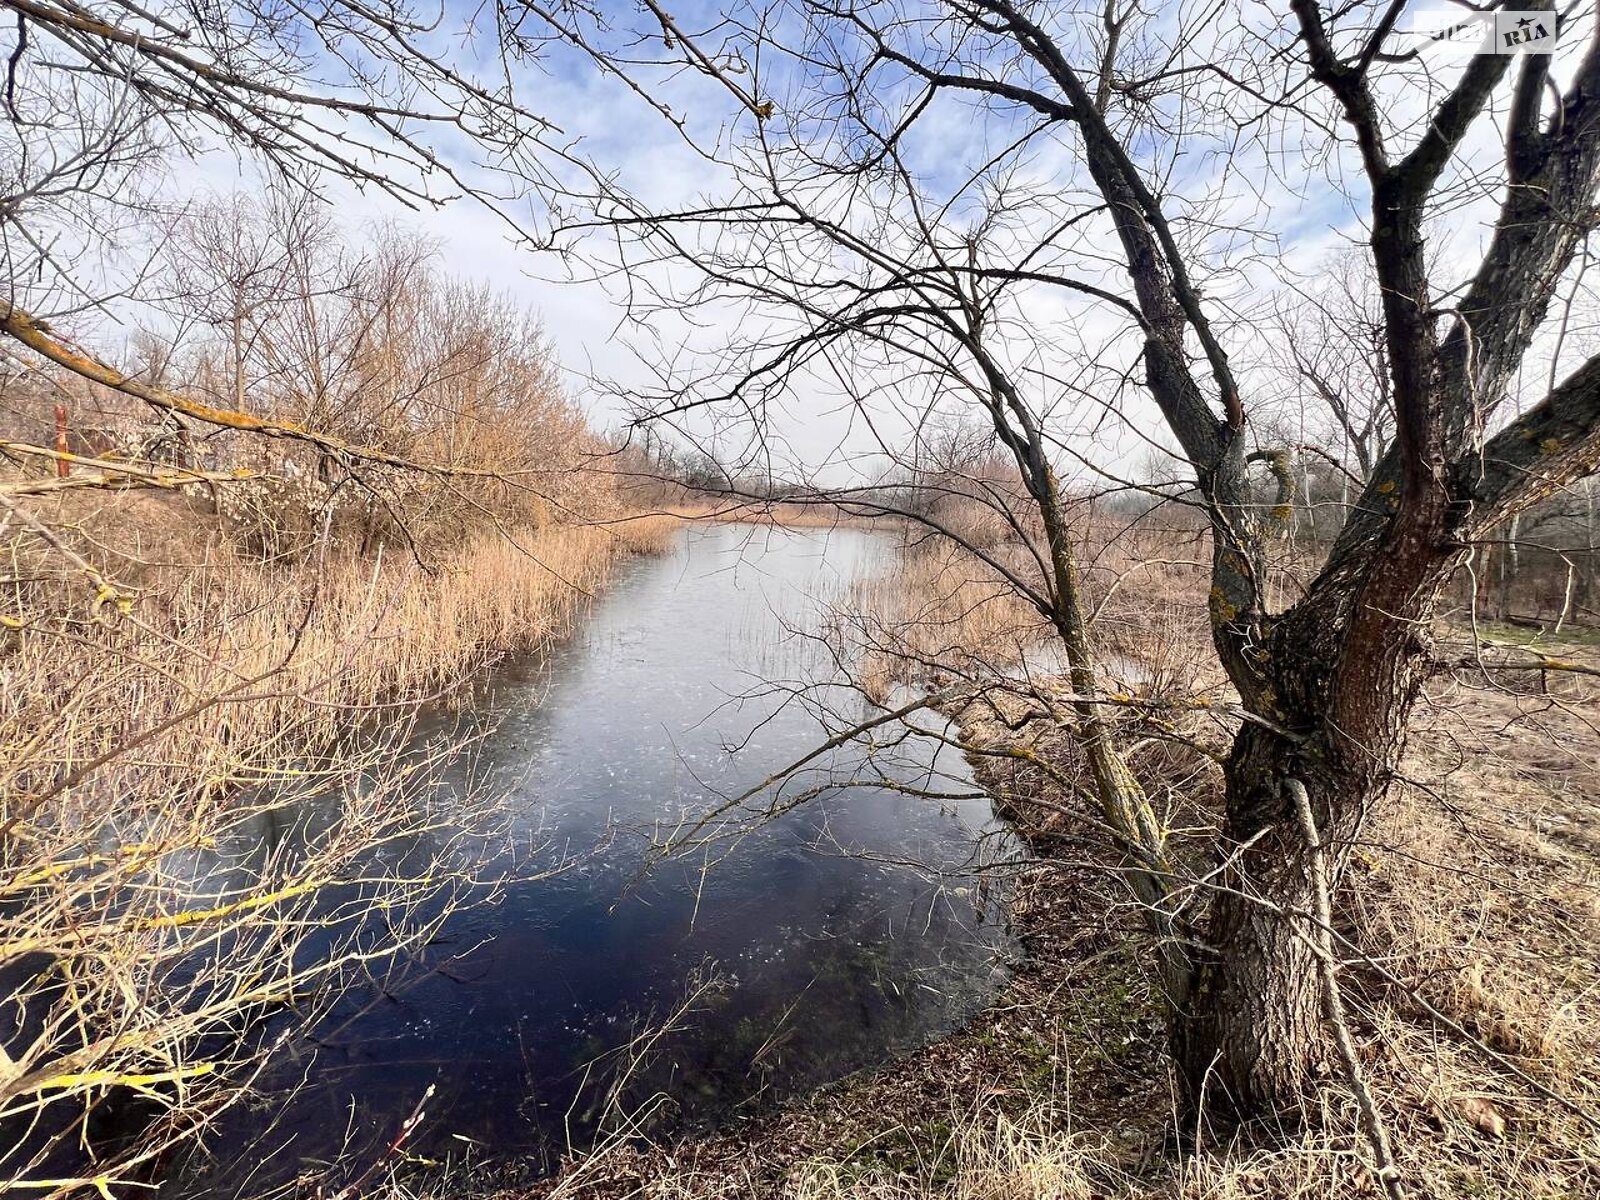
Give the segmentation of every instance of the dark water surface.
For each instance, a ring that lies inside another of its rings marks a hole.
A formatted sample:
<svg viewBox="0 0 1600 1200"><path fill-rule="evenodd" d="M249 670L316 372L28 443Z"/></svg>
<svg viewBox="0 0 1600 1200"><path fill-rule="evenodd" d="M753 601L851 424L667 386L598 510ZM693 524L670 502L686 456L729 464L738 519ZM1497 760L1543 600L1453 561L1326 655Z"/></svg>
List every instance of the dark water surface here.
<svg viewBox="0 0 1600 1200"><path fill-rule="evenodd" d="M742 792L822 742L818 698L834 709L831 728L874 713L857 695L796 689L831 677L830 658L811 636L826 605L894 551L887 538L865 531L784 531L716 525L688 530L674 553L626 565L575 636L538 660L500 669L484 688L497 724L458 771L502 794L514 832L536 850L494 865L505 881L499 900L456 913L413 976L384 995L354 995L324 1022L314 1043L286 1048L264 1080L262 1102L230 1111L209 1144L214 1156L185 1168L178 1189L197 1196L256 1191L349 1149L358 1158L384 1147L430 1083L437 1090L410 1150L423 1156L527 1160L534 1168L644 1104L655 1126L718 1121L737 1109L881 1062L962 1022L992 994L1011 951L996 892L970 876L975 861L1011 852L958 753L931 740L880 729L872 754L853 746L832 754L785 788L792 797L831 779L847 782L714 853L670 860L638 879L651 831ZM615 1052L714 976L718 980L642 1059ZM525 878L565 856L582 855L577 867L548 879ZM617 1107L603 1102L623 1063L635 1063ZM942 799L872 785L880 775Z"/></svg>

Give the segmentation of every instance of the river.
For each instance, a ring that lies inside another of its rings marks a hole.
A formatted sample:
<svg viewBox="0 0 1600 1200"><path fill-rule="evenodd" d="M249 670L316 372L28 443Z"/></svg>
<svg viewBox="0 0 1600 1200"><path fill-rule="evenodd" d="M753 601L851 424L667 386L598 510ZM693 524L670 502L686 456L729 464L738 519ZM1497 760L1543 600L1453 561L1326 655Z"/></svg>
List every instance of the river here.
<svg viewBox="0 0 1600 1200"><path fill-rule="evenodd" d="M786 787L786 796L844 782L711 851L640 868L658 831L740 793L822 743L828 730L874 714L866 699L833 685L832 660L815 635L826 608L894 550L886 535L864 530L787 530L716 524L687 529L673 553L626 563L574 636L534 659L505 664L476 691L493 728L454 771L499 795L516 841L536 849L498 863L499 897L455 913L406 978L377 994L352 994L321 1022L315 1036L285 1045L261 1080L261 1100L225 1113L202 1160L181 1167L180 1193L218 1195L257 1190L341 1154L357 1165L381 1151L430 1084L436 1091L409 1149L434 1160L465 1157L546 1169L565 1148L587 1144L622 1112L645 1113L650 1129L700 1125L887 1060L962 1023L992 995L1013 952L1000 892L973 874L976 864L1014 852L958 752L931 739L878 730L872 753L851 745L824 756ZM617 1050L693 996L699 997L643 1058ZM624 1064L632 1064L616 1106L603 1102ZM564 857L578 864L550 878L530 878ZM880 775L935 798L873 783Z"/></svg>

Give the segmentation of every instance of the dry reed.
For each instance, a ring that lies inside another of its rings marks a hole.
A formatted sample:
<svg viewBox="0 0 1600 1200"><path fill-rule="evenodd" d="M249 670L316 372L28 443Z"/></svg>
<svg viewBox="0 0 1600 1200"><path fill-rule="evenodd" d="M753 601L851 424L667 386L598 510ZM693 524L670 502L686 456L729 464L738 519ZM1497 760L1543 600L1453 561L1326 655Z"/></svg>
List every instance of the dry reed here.
<svg viewBox="0 0 1600 1200"><path fill-rule="evenodd" d="M430 570L392 551L366 559L329 552L274 566L249 559L190 513L166 511L167 527L117 506L108 525L78 511L69 526L82 552L47 554L24 531L11 541L0 676L0 978L10 1031L0 1041L0 1127L13 1137L0 1150L0 1173L35 1196L127 1186L220 1108L239 1099L262 1058L247 1031L262 1014L294 1005L305 1015L351 977L383 971L396 952L423 942L455 905L477 895L476 854L462 843L488 832L493 798L433 786L460 739L414 740L418 706L461 686L498 656L535 649L566 633L623 555L666 547L678 525L673 519L472 533ZM145 1106L141 1137L113 1152L88 1136L86 1118L116 1095ZM94 598L82 576L87 568L105 581ZM407 857L420 840L434 849L420 864ZM103 602L108 587L129 603Z"/></svg>
<svg viewBox="0 0 1600 1200"><path fill-rule="evenodd" d="M84 784L98 789L184 792L200 781L218 785L249 777L252 761L276 747L300 751L338 735L362 709L411 703L453 688L499 656L537 647L568 632L583 603L597 591L620 556L662 547L677 523L664 517L612 526L558 526L510 532L478 531L431 572L401 554L270 567L242 559L215 545L174 583L110 624L80 620L47 626L19 605L12 649L0 666L0 744L14 748L0 777L3 790L27 792L204 704L212 708L142 741L136 753L104 763ZM251 679L246 701L229 696ZM27 570L14 553L14 575Z"/></svg>

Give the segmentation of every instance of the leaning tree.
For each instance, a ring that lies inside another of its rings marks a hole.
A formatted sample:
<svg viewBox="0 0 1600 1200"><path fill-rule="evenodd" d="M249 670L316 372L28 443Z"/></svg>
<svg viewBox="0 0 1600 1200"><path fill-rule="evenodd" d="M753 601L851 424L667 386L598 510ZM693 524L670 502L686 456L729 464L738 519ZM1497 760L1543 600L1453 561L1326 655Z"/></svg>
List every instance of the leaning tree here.
<svg viewBox="0 0 1600 1200"><path fill-rule="evenodd" d="M1071 667L1069 719L1092 777L1092 810L1116 840L1151 930L1176 1064L1190 1103L1245 1116L1297 1105L1322 1057L1326 945L1305 923L1392 785L1430 655L1430 628L1445 582L1491 528L1600 462L1600 362L1544 335L1553 300L1600 216L1600 46L1589 18L1545 12L1554 52L1460 54L1406 34L1404 0L1327 7L1296 0L1290 16L1225 4L1157 15L1122 0L1091 6L994 0L725 4L701 31L646 0L640 25L619 31L565 8L548 16L647 93L663 71L695 72L707 90L668 113L703 164L704 195L671 209L613 180L585 197L595 210L568 233L605 232L628 269L640 321L708 301L744 317L734 340L688 362L674 355L641 403L641 420L690 422L699 413L770 425L796 396L843 396L892 456L934 411L979 413L1014 466L1043 535L1027 568L967 544L1055 627ZM1209 623L1216 656L1240 699L1211 871L1197 890L1113 734L1088 627L1063 475L1128 473L1093 435L1112 421L1135 433L1163 425L1210 526ZM1270 602L1271 552L1295 497L1290 449L1262 442L1251 418L1260 373L1240 364L1276 298L1283 256L1317 239L1362 243L1378 293L1392 435L1309 586L1287 607Z"/></svg>

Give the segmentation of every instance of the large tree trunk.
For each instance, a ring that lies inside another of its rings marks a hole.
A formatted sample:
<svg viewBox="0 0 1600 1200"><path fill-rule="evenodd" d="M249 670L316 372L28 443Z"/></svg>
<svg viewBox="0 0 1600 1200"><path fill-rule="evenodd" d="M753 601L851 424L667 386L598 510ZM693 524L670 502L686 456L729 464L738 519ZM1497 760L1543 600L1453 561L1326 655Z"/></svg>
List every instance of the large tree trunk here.
<svg viewBox="0 0 1600 1200"><path fill-rule="evenodd" d="M1270 1112L1279 1121L1294 1113L1325 1069L1325 1029L1317 956L1308 915L1315 911L1310 851L1296 823L1284 782L1296 778L1306 786L1327 853L1326 862L1336 879L1361 816L1380 800L1384 785L1378 778L1328 771L1307 749L1251 724L1238 736L1227 766L1227 828L1224 846L1235 848L1236 858L1215 880L1218 886L1203 933L1205 949L1197 954L1187 1005L1174 1015L1171 1028L1173 1054L1191 1117L1230 1123Z"/></svg>
<svg viewBox="0 0 1600 1200"><path fill-rule="evenodd" d="M1216 940L1198 969L1186 1010L1176 1015L1171 1028L1172 1052L1190 1121L1231 1123L1268 1113L1280 1119L1293 1113L1307 1094L1311 1076L1322 1056L1321 1011L1314 952L1294 923L1239 895L1220 896L1209 930ZM1310 895L1302 880L1294 880L1274 898L1310 906Z"/></svg>
<svg viewBox="0 0 1600 1200"><path fill-rule="evenodd" d="M1171 1018L1174 1059L1192 1118L1234 1122L1270 1113L1279 1121L1294 1113L1329 1068L1322 991L1311 914L1315 911L1311 851L1297 822L1286 784L1295 779L1307 789L1329 879L1336 885L1363 825L1383 801L1405 746L1405 735L1428 657L1425 633L1449 557L1437 555L1402 611L1376 626L1354 622L1367 636L1352 638L1350 595L1324 596L1289 615L1267 648L1273 685L1271 723L1244 723L1227 760L1222 854L1226 856L1200 937L1187 1001ZM1340 696L1336 683L1343 661L1358 654L1364 667L1359 695Z"/></svg>

